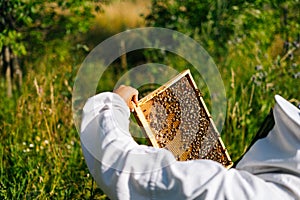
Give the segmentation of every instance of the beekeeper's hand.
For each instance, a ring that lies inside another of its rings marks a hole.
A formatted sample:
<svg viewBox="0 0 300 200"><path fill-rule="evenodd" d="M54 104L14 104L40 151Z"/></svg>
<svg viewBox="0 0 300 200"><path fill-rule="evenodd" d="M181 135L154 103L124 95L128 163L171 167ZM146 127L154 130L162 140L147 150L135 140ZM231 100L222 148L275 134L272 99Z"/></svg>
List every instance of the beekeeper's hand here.
<svg viewBox="0 0 300 200"><path fill-rule="evenodd" d="M135 88L128 86L122 85L113 91L113 92L121 96L121 97L126 103L130 110L131 111L135 110L134 109L134 105L132 104L137 104L138 102L138 90L135 89Z"/></svg>

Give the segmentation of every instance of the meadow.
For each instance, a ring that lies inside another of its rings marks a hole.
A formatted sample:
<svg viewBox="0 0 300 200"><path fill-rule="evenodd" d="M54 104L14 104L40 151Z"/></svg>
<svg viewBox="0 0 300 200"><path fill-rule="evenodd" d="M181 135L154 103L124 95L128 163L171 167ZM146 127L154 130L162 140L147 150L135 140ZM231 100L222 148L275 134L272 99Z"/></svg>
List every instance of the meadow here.
<svg viewBox="0 0 300 200"><path fill-rule="evenodd" d="M146 22L140 14L150 12L148 5L140 1L127 1L127 5L115 0L113 5L106 5L103 13L98 14L88 32L74 38L69 36L49 42L43 55L36 54L26 55L22 64L26 67L24 71L23 83L20 89L14 86L12 98L7 96L5 77L0 77L0 175L0 199L107 199L106 195L96 185L89 173L81 149L80 138L73 121L72 104L73 83L81 63L94 46L108 37L130 28L147 26ZM221 136L234 162L240 157L252 140L270 110L274 105L274 94L280 94L296 106L300 104L299 90L300 80L299 21L288 29L290 44L286 46L286 40L283 36L285 32L276 32L271 36L264 32L264 28L249 31L249 37L232 37L226 44L226 55L221 56L217 46L208 43L204 44L208 53L212 56L218 67L226 88L227 104L225 123ZM115 82L125 71L120 69L121 61L117 59L105 73L105 87L97 92L113 90ZM161 60L161 55L155 57L161 62L180 70L190 65L185 61L170 54ZM127 69L132 69L138 61L136 54L130 54L127 58ZM142 57L144 62L152 61L148 55L154 52L148 52ZM269 42L259 42L258 38L263 40ZM128 12L121 12L125 7Z"/></svg>

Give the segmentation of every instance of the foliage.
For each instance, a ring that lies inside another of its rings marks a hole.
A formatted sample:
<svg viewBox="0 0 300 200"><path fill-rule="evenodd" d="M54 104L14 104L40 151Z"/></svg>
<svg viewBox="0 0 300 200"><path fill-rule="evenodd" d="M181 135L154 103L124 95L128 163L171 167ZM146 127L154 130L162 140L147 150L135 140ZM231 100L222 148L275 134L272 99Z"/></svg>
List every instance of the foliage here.
<svg viewBox="0 0 300 200"><path fill-rule="evenodd" d="M88 27L90 17L88 12L87 19L81 6L91 7L91 1L34 1L17 0L13 1L1 1L0 6L7 2L14 8L12 14L18 25L16 29L1 25L0 38L0 45L10 44L18 55L25 55L23 61L26 71L20 92L9 98L5 94L6 83L3 77L0 77L0 199L107 199L106 195L97 187L90 175L81 153L80 140L72 120L71 100L72 88L78 67L89 50L82 41L93 41L96 34L84 34ZM260 0L246 1L199 1L153 0L150 16L155 17L147 17L149 25L161 26L178 30L191 36L201 43L214 59L218 66L227 90L227 115L222 137L234 161L242 154L274 103L274 94L280 94L296 105L300 103L299 94L300 67L299 62L299 1L264 1ZM183 59L167 53L162 55L155 53L156 57L147 57L149 62L154 58L157 62L176 67L178 71L191 66ZM118 60L105 71L102 90L111 90L118 78L115 74L117 70L119 78L125 72L120 69ZM138 62L135 52L127 54L128 66L133 67ZM0 10L0 18L5 11L7 16L8 11ZM97 34L105 33L98 30Z"/></svg>
<svg viewBox="0 0 300 200"><path fill-rule="evenodd" d="M211 52L213 50L218 56L226 54L228 40L238 40L247 37L251 37L256 40L261 38L261 34L265 34L265 40L260 40L265 45L270 45L272 36L277 33L291 29L298 29L299 23L298 24L299 16L295 13L299 13L299 1L284 1L280 0L274 1L236 1L215 1L207 0L199 2L192 0L188 0L184 1L180 0L152 0L151 13L145 17L149 26L165 27L185 33L196 39L207 49ZM282 19L283 16L282 11L292 14L289 19ZM280 26L285 22L284 27Z"/></svg>
<svg viewBox="0 0 300 200"><path fill-rule="evenodd" d="M95 6L94 1L90 1L68 0L69 1L55 0L47 1L33 0L29 1L19 0L13 1L5 0L0 2L0 49L4 46L11 46L13 52L17 55L24 55L29 46L43 43L54 38L61 38L67 34L80 34L86 32L90 25L92 17L93 19L94 7L97 11L100 9L99 5Z"/></svg>
<svg viewBox="0 0 300 200"><path fill-rule="evenodd" d="M65 36L76 35L77 37L88 30L95 12L100 10L99 3L92 0L88 1L70 0L66 1L58 0L45 1L35 0L25 1L27 0L16 0L12 1L8 0L4 0L0 2L0 69L2 77L5 73L6 79L7 96L12 96L12 92L16 84L19 89L22 83L23 72L29 67L24 65L24 60L32 59L33 60L45 54L45 50L50 43L56 40L61 40L65 38ZM26 58L23 56L27 54Z"/></svg>

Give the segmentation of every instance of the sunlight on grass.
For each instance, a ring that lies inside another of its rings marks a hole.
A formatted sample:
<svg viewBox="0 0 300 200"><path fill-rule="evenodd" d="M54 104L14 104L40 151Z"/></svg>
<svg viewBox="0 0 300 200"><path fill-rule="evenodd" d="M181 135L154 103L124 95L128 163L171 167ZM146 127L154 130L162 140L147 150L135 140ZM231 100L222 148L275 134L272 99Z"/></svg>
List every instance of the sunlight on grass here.
<svg viewBox="0 0 300 200"><path fill-rule="evenodd" d="M90 175L81 151L80 139L72 119L72 88L77 71L84 58L95 45L112 35L130 28L145 26L145 21L140 15L149 12L150 0L129 0L125 1L115 1L104 6L104 12L97 14L94 24L88 33L80 35L75 39L67 37L58 39L48 43L43 55L39 55L39 46L22 64L26 67L23 85L19 92L15 86L13 96L9 99L6 94L6 83L4 78L0 77L0 177L0 199L107 199L106 195L98 188ZM261 36L244 38L240 41L230 40L227 45L227 55L218 57L213 53L218 47L211 47L209 54L215 57L226 88L227 102L227 113L225 125L222 134L222 138L233 160L237 159L242 154L274 104L274 95L279 94L291 101L295 105L299 104L300 56L299 48L294 50L292 57L285 52L283 48L284 41L281 34L270 36L260 33L271 41L269 46L264 46L257 41ZM105 89L113 88L116 81L116 70L121 75L124 71L119 70L120 62L116 61L105 71L104 82ZM180 71L191 65L183 59L172 55L164 55L160 59ZM139 58L132 54L133 62L128 64L128 68L133 67L136 61L140 62ZM145 56L143 62L152 62L151 58ZM256 34L256 30L248 34Z"/></svg>
<svg viewBox="0 0 300 200"><path fill-rule="evenodd" d="M97 25L107 30L111 30L112 32L116 32L121 31L122 28L132 28L137 27L144 26L145 22L143 17L141 17L142 14L145 15L150 11L149 7L150 5L150 1L148 0L137 0L133 1L117 1L103 7L104 13L98 15L96 18Z"/></svg>
<svg viewBox="0 0 300 200"><path fill-rule="evenodd" d="M150 7L150 0L128 0L124 1L115 1L110 4L103 6L103 12L96 15L95 21L93 26L89 32L88 37L88 43L91 44L96 45L108 37L131 28L141 27L145 26L145 21L142 15L146 15L150 10L149 5Z"/></svg>

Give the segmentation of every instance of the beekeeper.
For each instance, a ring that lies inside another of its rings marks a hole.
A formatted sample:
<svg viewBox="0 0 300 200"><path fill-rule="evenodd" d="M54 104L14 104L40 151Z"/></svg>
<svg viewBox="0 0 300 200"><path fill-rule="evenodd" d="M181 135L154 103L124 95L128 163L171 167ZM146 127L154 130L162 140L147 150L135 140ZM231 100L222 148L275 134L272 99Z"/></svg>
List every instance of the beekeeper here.
<svg viewBox="0 0 300 200"><path fill-rule="evenodd" d="M129 118L132 107L131 101L137 102L138 90L128 86L121 86L113 92L105 92L90 98L84 107L81 128L81 135L82 149L90 172L100 188L112 199L132 199L136 200L147 199L236 199L240 200L247 199L278 199L283 200L300 199L300 110L280 96L275 96L276 103L273 110L275 124L265 137L258 140L243 157L235 168L227 169L217 162L209 160L197 160L181 162L176 160L168 150L139 145L135 142L129 132Z"/></svg>

